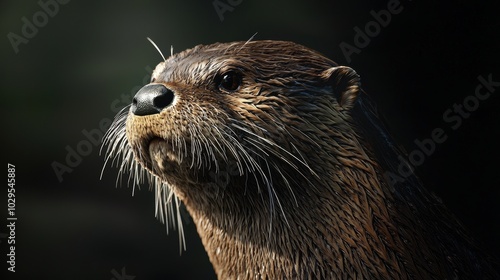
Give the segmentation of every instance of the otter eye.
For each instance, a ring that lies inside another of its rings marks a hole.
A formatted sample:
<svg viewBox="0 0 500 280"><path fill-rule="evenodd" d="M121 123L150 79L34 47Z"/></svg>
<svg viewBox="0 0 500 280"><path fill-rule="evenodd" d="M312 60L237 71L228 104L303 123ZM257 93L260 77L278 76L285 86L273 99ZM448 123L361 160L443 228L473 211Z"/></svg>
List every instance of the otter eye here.
<svg viewBox="0 0 500 280"><path fill-rule="evenodd" d="M241 74L235 71L230 71L223 74L220 79L219 85L219 89L227 91L234 91L239 88L242 82L242 79Z"/></svg>

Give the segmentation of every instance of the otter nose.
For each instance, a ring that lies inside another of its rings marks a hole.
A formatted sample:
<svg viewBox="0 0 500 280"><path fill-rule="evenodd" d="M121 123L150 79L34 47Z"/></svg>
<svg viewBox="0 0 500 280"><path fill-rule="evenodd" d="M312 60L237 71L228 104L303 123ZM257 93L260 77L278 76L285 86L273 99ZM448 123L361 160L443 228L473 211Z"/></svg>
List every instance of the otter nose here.
<svg viewBox="0 0 500 280"><path fill-rule="evenodd" d="M148 84L140 89L136 94L133 99L131 108L131 112L136 115L141 116L156 114L160 112L165 108L172 104L174 97L174 93L168 88L161 84Z"/></svg>

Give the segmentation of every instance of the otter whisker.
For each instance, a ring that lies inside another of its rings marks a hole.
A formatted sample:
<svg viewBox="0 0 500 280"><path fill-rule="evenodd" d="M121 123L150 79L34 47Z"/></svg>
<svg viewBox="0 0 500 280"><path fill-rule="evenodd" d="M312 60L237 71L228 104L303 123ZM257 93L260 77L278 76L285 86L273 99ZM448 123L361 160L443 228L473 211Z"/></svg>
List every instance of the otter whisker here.
<svg viewBox="0 0 500 280"><path fill-rule="evenodd" d="M260 142L261 138L258 137L255 139L251 137L246 137L245 140L255 148L263 153L262 154L261 157L265 158L269 156L269 152L281 159L296 170L297 170L299 174L303 177L311 184L308 178L293 164L285 158L279 155L276 150L271 148L276 145L270 145L269 141ZM287 178L280 169L277 164L274 163L273 166L275 170L279 173L284 183L287 187L290 192L291 193L296 205L298 206L298 202L294 192ZM272 182L270 182L272 190L275 194L274 188L272 186ZM299 154L305 163L305 160L300 152ZM288 176L289 178L293 178L293 176ZM292 147L297 148L292 145ZM275 197L279 200L277 196ZM251 134L254 135L256 134Z"/></svg>
<svg viewBox="0 0 500 280"><path fill-rule="evenodd" d="M281 176L285 185L286 185L293 198L295 202L296 206L299 206L298 201L292 188L288 180L288 178L294 178L290 176L285 176L282 171L280 167L275 163L273 163L274 170L276 170Z"/></svg>
<svg viewBox="0 0 500 280"><path fill-rule="evenodd" d="M245 128L241 127L237 125L233 125L236 127L256 138L261 140L264 142L255 141L251 138L247 138L247 140L251 141L255 144L261 145L265 149L279 158L285 162L291 167L298 171L300 173L306 178L302 173L299 168L285 157L277 152L276 150L270 147L277 147L280 151L285 152L285 154L290 156L306 167L314 176L319 177L309 166L306 162L298 158L280 146L272 142L267 139L252 132Z"/></svg>
<svg viewBox="0 0 500 280"><path fill-rule="evenodd" d="M272 147L276 147L277 148L286 154L290 156L296 160L309 170L314 176L319 178L319 176L307 163L307 162L302 160L298 158L290 152L268 139L261 136L251 131L247 128L241 126L237 124L233 123L232 126L239 129L244 132L250 134L250 135L259 139L266 143ZM290 163L292 167L293 167L298 170L298 169L294 164ZM286 160L285 159L284 156L282 159ZM271 148L270 151L272 151Z"/></svg>
<svg viewBox="0 0 500 280"><path fill-rule="evenodd" d="M258 33L259 32L255 32L240 48L238 51L238 52L241 51L242 48L246 46L249 42L251 42Z"/></svg>
<svg viewBox="0 0 500 280"><path fill-rule="evenodd" d="M102 144L99 153L100 155L105 144L107 145L106 154L106 159L101 172L100 178L102 178L103 173L106 166L110 158L114 158L110 165L112 165L116 158L116 157L112 155L118 155L124 152L123 145L126 144L125 133L125 126L126 112L129 106L125 106L117 115L111 126L105 134L103 138Z"/></svg>
<svg viewBox="0 0 500 280"><path fill-rule="evenodd" d="M224 133L228 139L227 146L237 162L240 174L243 175L243 164L245 165L247 170L254 176L255 181L257 185L257 189L259 193L261 192L260 181L257 175L261 175L260 176L263 182L267 185L269 185L269 178L267 177L257 159L254 158L251 154L255 155L262 160L266 161L267 156L259 154L252 150L247 151L243 145L232 135L226 132ZM245 193L248 185L248 179L246 179L245 184ZM230 128L227 129L233 133L235 132ZM223 137L224 141L226 141Z"/></svg>
<svg viewBox="0 0 500 280"><path fill-rule="evenodd" d="M161 51L154 41L148 37L147 36L147 40L151 42L151 44L155 47L162 57L164 62L165 60L166 62L166 59ZM172 48L171 51L173 51Z"/></svg>
<svg viewBox="0 0 500 280"><path fill-rule="evenodd" d="M182 252L183 248L185 251L186 247L186 243L185 239L183 226L181 213L180 212L180 207L181 203L179 198L176 196L174 196L174 200L175 202L177 219L178 231L178 236L181 241L179 245L179 251Z"/></svg>
<svg viewBox="0 0 500 280"><path fill-rule="evenodd" d="M274 170L275 170L280 174L285 184L291 193L297 205L298 205L298 203L294 193L291 187L287 178L282 172L281 170L276 163L273 164ZM250 144L257 149L263 152L266 157L270 155L262 149L262 144L256 140L251 138L247 138L246 140L249 141ZM307 179L301 172L298 173ZM290 176L290 178L294 178L292 177Z"/></svg>
<svg viewBox="0 0 500 280"><path fill-rule="evenodd" d="M228 159L220 143L217 139L219 137L213 137L212 139L208 138L207 137L207 142L212 146L210 147L214 147L215 151L218 155L221 155L223 160L227 163L228 161ZM211 152L211 156L215 166L215 172L219 172L219 165L217 159L216 161L216 156L214 152L212 150ZM212 166L209 166L209 170L210 168Z"/></svg>
<svg viewBox="0 0 500 280"><path fill-rule="evenodd" d="M230 153L234 159L234 163L237 165L239 174L241 176L245 174L247 175L245 181L245 194L248 186L248 173L243 172L245 169L254 176L257 184L258 192L260 192L260 187L258 178L256 173L260 173L262 176L262 170L258 170L259 166L258 162L251 156L236 138L234 138L234 131L230 128L225 126L226 130L222 130L216 129L217 135L221 136L215 141L221 141L223 145L224 149L223 148L224 154ZM228 157L224 155L223 159L228 163L231 163ZM227 148L227 152L225 152Z"/></svg>
<svg viewBox="0 0 500 280"><path fill-rule="evenodd" d="M267 160L267 156L263 156L259 154L256 154L265 164L267 168L267 173L262 169L262 165L255 161L241 145L236 145L240 148L239 150L246 156L241 158L246 158L251 161L246 165L252 168L248 170L255 170L258 172L251 172L255 175L259 174L262 180L266 186L268 191L269 199L269 213L270 217L269 222L269 232L271 235L272 229L273 214L275 211L274 202L276 198L276 200L283 216L288 225L288 222L283 207L275 190L273 186L273 182L271 169ZM260 181L256 176L255 180L258 186L259 184ZM260 186L256 187L260 190ZM239 143L238 141L234 143ZM253 141L253 139L250 140Z"/></svg>
<svg viewBox="0 0 500 280"><path fill-rule="evenodd" d="M271 240L273 224L275 209L275 205L274 201L276 200L277 204L287 226L290 227L290 225L287 218L282 204L274 187L273 188L272 174L271 169L269 165L269 163L266 158L264 161L266 165L267 171L269 175L269 181L266 182L267 190L268 190L269 206L269 231L268 229L269 239L267 240Z"/></svg>
<svg viewBox="0 0 500 280"><path fill-rule="evenodd" d="M155 215L161 222L165 224L168 232L169 227L177 228L179 231L180 250L185 249L186 247L182 222L182 218L179 211L180 202L176 196L172 203L173 193L169 186L161 182L161 180L145 170L134 158L136 157L143 161L144 157L141 149L137 149L138 153L134 157L134 154L126 136L126 122L130 105L122 109L117 115L103 138L103 143L100 149L101 153L105 144L107 146L106 150L105 161L100 176L102 180L104 170L109 163L112 166L119 162L116 184L121 184L124 173L129 173L128 180L128 185L132 185L132 195L135 195L135 186L139 187L146 179L155 190Z"/></svg>
<svg viewBox="0 0 500 280"><path fill-rule="evenodd" d="M172 227L175 229L177 228L179 236L179 246L180 252L186 249L186 244L184 234L182 219L180 212L180 207L181 205L179 199L173 193L170 187L163 183L160 178L154 176L153 181L155 196L155 216L162 222L166 225L167 235L169 232L169 228Z"/></svg>

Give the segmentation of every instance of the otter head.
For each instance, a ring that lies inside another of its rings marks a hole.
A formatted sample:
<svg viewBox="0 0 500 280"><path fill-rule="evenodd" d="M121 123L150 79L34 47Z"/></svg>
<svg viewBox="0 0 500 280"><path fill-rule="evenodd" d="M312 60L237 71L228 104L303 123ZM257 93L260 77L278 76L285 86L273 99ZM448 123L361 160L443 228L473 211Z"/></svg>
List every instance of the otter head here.
<svg viewBox="0 0 500 280"><path fill-rule="evenodd" d="M353 100L357 93L357 75L348 67L337 67L335 63L315 52L299 45L288 42L265 41L244 42L195 47L171 57L157 66L152 76L151 83L143 87L135 96L126 120L126 136L136 160L145 168L163 181L177 185L212 181L206 176L213 172L218 173L222 170L233 170L238 176L259 173L257 180L271 180L265 170L274 166L262 167L262 162L280 166L281 170L291 174L295 172L314 173L305 158L304 147L307 151L318 144L307 136L307 129L326 127L336 119L324 114L329 110L340 123L342 116L336 116L352 106ZM320 108L325 105L331 108Z"/></svg>
<svg viewBox="0 0 500 280"><path fill-rule="evenodd" d="M352 192L341 188L347 174L336 170L352 168L369 169L362 160L366 155L362 153L350 113L359 92L359 78L352 69L340 66L316 52L297 44L277 41L252 41L198 46L172 56L159 64L153 72L150 84L144 86L135 96L131 105L118 116L106 138L110 156L121 156L122 171L131 171L135 180L146 174L156 182L159 203L173 197L182 199L193 218L218 275L235 275L234 269L227 269L227 265L234 267L256 264L247 275L264 275L258 261L273 263L289 254L283 251L287 244L300 243L308 233L300 233L296 238L288 235L282 241L280 235L292 229L306 229L323 215L324 209L331 204L325 198L340 192ZM230 261L235 250L240 253L247 252L252 261ZM311 246L327 248L325 239ZM308 256L317 253L311 248L302 253ZM345 200L329 210L340 209ZM267 260L268 254L276 254L271 260ZM171 190L175 196L168 195ZM264 250L256 256L258 250Z"/></svg>

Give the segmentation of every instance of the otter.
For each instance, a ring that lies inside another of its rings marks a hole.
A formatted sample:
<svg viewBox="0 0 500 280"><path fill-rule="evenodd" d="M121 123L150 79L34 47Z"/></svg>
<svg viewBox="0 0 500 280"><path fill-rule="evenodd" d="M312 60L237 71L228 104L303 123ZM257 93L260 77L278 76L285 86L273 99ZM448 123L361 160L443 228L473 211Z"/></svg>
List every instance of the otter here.
<svg viewBox="0 0 500 280"><path fill-rule="evenodd" d="M175 218L174 209L183 203L192 217L210 260L219 279L494 279L500 277L492 260L478 249L464 228L436 196L424 188L416 175L412 173L402 181L390 180L389 172L397 173L400 158L405 152L394 142L380 118L375 105L361 88L359 75L351 68L339 65L315 51L291 42L265 40L201 45L172 55L159 64L153 72L150 83L137 92L132 104L119 113L103 141L108 146L107 159L114 159L120 163L120 172L131 172L131 180L138 182L146 178L155 186L159 216Z"/></svg>

